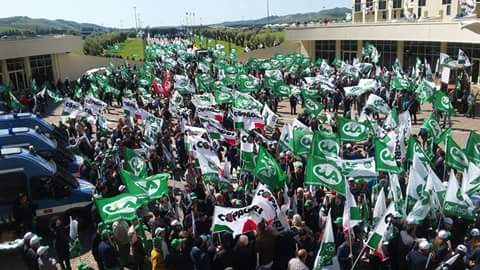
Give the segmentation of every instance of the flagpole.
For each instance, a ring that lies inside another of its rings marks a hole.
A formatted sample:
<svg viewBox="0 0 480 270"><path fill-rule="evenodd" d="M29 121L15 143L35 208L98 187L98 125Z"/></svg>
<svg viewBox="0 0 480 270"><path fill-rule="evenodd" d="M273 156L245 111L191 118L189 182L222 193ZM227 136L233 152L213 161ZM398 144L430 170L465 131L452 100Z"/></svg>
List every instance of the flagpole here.
<svg viewBox="0 0 480 270"><path fill-rule="evenodd" d="M364 250L365 252L366 245L364 245L362 249L354 262L354 264L352 266L351 270L354 270L356 265L363 254Z"/></svg>

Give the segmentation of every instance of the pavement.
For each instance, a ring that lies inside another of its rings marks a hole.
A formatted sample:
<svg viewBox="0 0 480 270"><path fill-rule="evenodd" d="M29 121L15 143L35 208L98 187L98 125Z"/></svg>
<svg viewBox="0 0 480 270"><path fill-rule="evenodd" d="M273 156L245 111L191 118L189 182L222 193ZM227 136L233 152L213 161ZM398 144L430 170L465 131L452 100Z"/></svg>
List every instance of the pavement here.
<svg viewBox="0 0 480 270"><path fill-rule="evenodd" d="M471 129L476 130L480 130L480 117L475 119L467 118L462 115L452 116L453 131L452 135L454 139L461 147L465 142ZM93 230L92 226L87 226L79 232L81 243L83 248L81 257L71 259L72 269L76 269L78 265L82 262L86 263L94 269L97 269L96 264L90 251L91 241ZM22 258L17 254L13 254L11 255L0 255L0 260L2 263L1 269L27 269L21 264ZM288 100L284 99L279 105L278 110L278 114L280 118L278 123L280 127L285 123L291 123L296 116L290 114L290 108ZM114 127L123 113L121 108L110 108L106 116L110 127ZM59 120L66 120L66 117L61 115L63 108L61 104L55 107L48 116L44 118L51 123L58 123ZM421 111L417 116L417 124L413 126L414 132L418 132L424 120L432 110L431 105L423 105ZM47 238L46 240L52 249L53 250L51 239ZM297 106L297 112L302 114L302 110L301 106Z"/></svg>

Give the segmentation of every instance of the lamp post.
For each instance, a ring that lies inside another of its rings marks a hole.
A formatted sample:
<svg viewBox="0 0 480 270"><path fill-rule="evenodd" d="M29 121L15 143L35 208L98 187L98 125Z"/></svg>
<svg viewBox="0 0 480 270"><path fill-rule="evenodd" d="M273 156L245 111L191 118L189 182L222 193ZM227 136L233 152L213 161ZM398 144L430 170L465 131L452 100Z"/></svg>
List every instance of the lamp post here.
<svg viewBox="0 0 480 270"><path fill-rule="evenodd" d="M135 31L137 34L138 30L138 24L137 17L136 6L133 6L134 12L135 27Z"/></svg>

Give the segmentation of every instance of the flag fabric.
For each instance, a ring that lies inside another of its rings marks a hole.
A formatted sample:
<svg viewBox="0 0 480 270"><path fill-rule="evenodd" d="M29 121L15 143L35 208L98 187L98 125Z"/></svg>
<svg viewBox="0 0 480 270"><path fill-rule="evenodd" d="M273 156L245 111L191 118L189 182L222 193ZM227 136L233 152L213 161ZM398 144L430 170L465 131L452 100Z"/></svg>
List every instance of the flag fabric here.
<svg viewBox="0 0 480 270"><path fill-rule="evenodd" d="M291 95L292 91L292 87L287 85L281 85L279 84L274 87L273 92L274 95L280 97L287 97Z"/></svg>
<svg viewBox="0 0 480 270"><path fill-rule="evenodd" d="M412 209L416 202L421 199L421 196L426 183L424 178L418 175L418 173L413 170L410 170L409 177L409 181L407 185L405 208L408 210Z"/></svg>
<svg viewBox="0 0 480 270"><path fill-rule="evenodd" d="M396 212L400 213L402 216L406 216L405 209L405 199L404 201L402 190L398 179L398 175L396 174L389 174L390 185L390 189L391 197L393 198L393 202L394 206Z"/></svg>
<svg viewBox="0 0 480 270"><path fill-rule="evenodd" d="M303 129L298 128L293 130L293 149L294 154L299 156L302 155L310 153L310 149L312 144L313 133L309 128Z"/></svg>
<svg viewBox="0 0 480 270"><path fill-rule="evenodd" d="M143 178L147 177L147 165L144 158L142 157L138 154L132 149L125 147L124 150L124 158L125 162L124 165L124 169L134 174L135 177Z"/></svg>
<svg viewBox="0 0 480 270"><path fill-rule="evenodd" d="M421 104L424 104L428 102L432 102L434 94L435 88L435 83L429 81L424 79L421 83L419 83L415 91L419 99Z"/></svg>
<svg viewBox="0 0 480 270"><path fill-rule="evenodd" d="M273 189L280 189L284 187L284 184L287 179L287 175L281 168L277 161L264 147L260 147L259 150L258 155L255 162L255 169L254 174L260 181L268 186Z"/></svg>
<svg viewBox="0 0 480 270"><path fill-rule="evenodd" d="M159 174L153 175L149 177L143 178L138 178L131 173L125 170L121 170L120 175L126 187L128 192L138 197L140 203L144 198L146 203L152 200L158 199L167 195L169 191L168 186L168 179L170 179L170 175L166 173Z"/></svg>
<svg viewBox="0 0 480 270"><path fill-rule="evenodd" d="M383 215L387 208L386 203L386 199L385 194L383 186L382 189L380 191L376 200L373 212L373 222L376 224L380 219Z"/></svg>
<svg viewBox="0 0 480 270"><path fill-rule="evenodd" d="M214 184L219 182L221 171L220 163L215 160L211 159L207 156L202 154L197 154L196 157L201 173L203 181Z"/></svg>
<svg viewBox="0 0 480 270"><path fill-rule="evenodd" d="M444 211L445 215L449 216L460 217L471 220L473 220L473 210L474 208L470 199L466 193L459 187L458 181L453 170L451 170L448 185L447 191L445 196Z"/></svg>
<svg viewBox="0 0 480 270"><path fill-rule="evenodd" d="M375 112L383 114L388 115L390 111L390 108L383 98L373 94L370 94L365 105L365 108L367 108Z"/></svg>
<svg viewBox="0 0 480 270"><path fill-rule="evenodd" d="M229 104L233 102L233 94L229 92L220 91L216 90L217 91L214 91L215 100L216 104Z"/></svg>
<svg viewBox="0 0 480 270"><path fill-rule="evenodd" d="M477 132L472 130L470 133L468 138L466 144L464 151L466 155L470 160L478 165L480 165L480 133Z"/></svg>
<svg viewBox="0 0 480 270"><path fill-rule="evenodd" d="M382 242L382 240L386 238L386 233L388 229L389 225L389 219L391 218L395 211L395 207L394 207L393 203L391 203L376 226L373 232L368 239L366 243L367 247L371 249L376 250L378 247Z"/></svg>
<svg viewBox="0 0 480 270"><path fill-rule="evenodd" d="M266 126L269 130L273 130L279 118L279 116L272 111L267 104L265 104L262 111L262 115Z"/></svg>
<svg viewBox="0 0 480 270"><path fill-rule="evenodd" d="M449 113L447 114L451 114L455 111L449 97L442 91L436 91L433 96L433 108L439 111Z"/></svg>
<svg viewBox="0 0 480 270"><path fill-rule="evenodd" d="M279 140L279 145L278 145L280 153L282 151L288 150L293 151L293 129L291 125L287 123L282 127L281 134Z"/></svg>
<svg viewBox="0 0 480 270"><path fill-rule="evenodd" d="M450 135L446 140L445 151L446 152L445 156L445 160L446 164L455 169L462 171L467 168L468 168L468 159L466 155L463 151L452 138Z"/></svg>
<svg viewBox="0 0 480 270"><path fill-rule="evenodd" d="M145 120L144 131L144 137L147 143L151 145L155 144L157 140L158 136L161 132L163 124L163 120L150 114Z"/></svg>
<svg viewBox="0 0 480 270"><path fill-rule="evenodd" d="M238 129L250 130L260 128L260 129L264 128L265 124L263 117L258 111L250 110L246 110L234 108L232 108L232 112L235 128Z"/></svg>
<svg viewBox="0 0 480 270"><path fill-rule="evenodd" d="M480 167L473 163L474 162L469 162L469 164L468 169L464 171L462 182L462 187L463 191L469 195L471 195L475 193L480 191Z"/></svg>
<svg viewBox="0 0 480 270"><path fill-rule="evenodd" d="M252 200L252 205L258 204L259 205L266 203L270 206L269 212L264 216L266 224L271 224L276 233L280 233L290 228L286 214L281 209L274 195L270 189L266 185L259 183L255 191L254 196Z"/></svg>
<svg viewBox="0 0 480 270"><path fill-rule="evenodd" d="M412 136L411 135L408 139L407 146L407 151L406 156L407 160L412 161L415 154L417 155L422 162L430 162L424 151L417 140Z"/></svg>
<svg viewBox="0 0 480 270"><path fill-rule="evenodd" d="M368 138L369 130L367 126L363 124L353 120L346 118L338 118L337 121L338 132L340 140L350 142L359 142L364 141Z"/></svg>
<svg viewBox="0 0 480 270"><path fill-rule="evenodd" d="M360 208L358 207L354 197L350 190L348 181L344 181L345 187L345 201L343 213L343 224L342 222L344 232L347 231L350 233L356 225L357 226L362 220L362 216L360 210Z"/></svg>
<svg viewBox="0 0 480 270"><path fill-rule="evenodd" d="M251 96L247 94L236 91L233 94L233 107L239 109L248 110L252 110L261 111L263 108L264 104L255 99Z"/></svg>
<svg viewBox="0 0 480 270"><path fill-rule="evenodd" d="M311 155L318 157L338 157L340 150L340 143L338 139L334 133L333 136L328 136L323 132L315 131L313 135L311 146Z"/></svg>
<svg viewBox="0 0 480 270"><path fill-rule="evenodd" d="M317 101L316 101L309 97L305 97L304 100L304 111L310 113L313 117L317 117L320 112L325 108L325 105Z"/></svg>
<svg viewBox="0 0 480 270"><path fill-rule="evenodd" d="M318 270L340 270L338 260L336 256L336 248L333 230L332 225L331 214L331 210L330 210L327 217L325 225L325 230L323 234L323 238L315 260L313 269Z"/></svg>
<svg viewBox="0 0 480 270"><path fill-rule="evenodd" d="M383 124L383 126L387 129L394 129L398 127L400 123L399 116L396 108L392 108L388 114Z"/></svg>
<svg viewBox="0 0 480 270"><path fill-rule="evenodd" d="M345 185L346 180L344 175L341 170L335 162L316 157L311 155L307 157L305 184L307 185L322 186L334 190L341 195L345 195Z"/></svg>
<svg viewBox="0 0 480 270"><path fill-rule="evenodd" d="M123 193L113 197L107 198L96 198L95 201L96 207L102 221L106 223L112 223L118 220L132 220L137 218L136 211L141 205L137 197L129 193Z"/></svg>
<svg viewBox="0 0 480 270"><path fill-rule="evenodd" d="M212 107L208 106L204 107L197 107L196 109L196 113L200 121L208 122L210 120L211 122L211 120L215 121L219 123L223 121L224 116L223 112Z"/></svg>
<svg viewBox="0 0 480 270"><path fill-rule="evenodd" d="M384 143L377 139L374 140L375 156L375 162L376 170L380 172L395 173L400 173L401 171L395 159L395 154L388 148L387 144Z"/></svg>
<svg viewBox="0 0 480 270"><path fill-rule="evenodd" d="M242 164L242 169L246 171L253 172L255 169L254 146L253 138L250 142L248 134L242 131L240 134L240 157Z"/></svg>
<svg viewBox="0 0 480 270"><path fill-rule="evenodd" d="M221 140L232 146L237 144L236 133L237 132L230 131L225 129L220 126L217 122L211 120L207 122L207 126L208 134L209 132L211 138L217 140Z"/></svg>
<svg viewBox="0 0 480 270"><path fill-rule="evenodd" d="M366 180L366 179L378 177L378 173L375 168L375 162L373 157L363 159L347 160L336 157L331 157L327 156L326 158L330 161L334 162L340 169L342 173L347 178L352 178L358 180Z"/></svg>
<svg viewBox="0 0 480 270"><path fill-rule="evenodd" d="M436 138L441 134L442 130L439 124L437 115L433 112L431 113L430 113L424 121L422 128L426 129L429 133L429 134L435 138Z"/></svg>

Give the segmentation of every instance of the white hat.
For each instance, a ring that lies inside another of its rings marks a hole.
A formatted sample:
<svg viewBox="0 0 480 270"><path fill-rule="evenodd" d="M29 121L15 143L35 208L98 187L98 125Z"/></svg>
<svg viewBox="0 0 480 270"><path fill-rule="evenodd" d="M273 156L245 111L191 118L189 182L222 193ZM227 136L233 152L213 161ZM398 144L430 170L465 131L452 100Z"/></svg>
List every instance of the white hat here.
<svg viewBox="0 0 480 270"><path fill-rule="evenodd" d="M396 218L402 218L402 214L400 212L396 211L393 213L393 217Z"/></svg>
<svg viewBox="0 0 480 270"><path fill-rule="evenodd" d="M480 236L480 230L476 228L474 228L470 231L470 235L473 237L477 237Z"/></svg>
<svg viewBox="0 0 480 270"><path fill-rule="evenodd" d="M31 232L27 232L26 234L25 232L24 238L23 236L24 241L30 241L30 239L34 236L36 235Z"/></svg>
<svg viewBox="0 0 480 270"><path fill-rule="evenodd" d="M42 239L43 238L36 235L34 235L30 240L30 246L34 246L39 245Z"/></svg>
<svg viewBox="0 0 480 270"><path fill-rule="evenodd" d="M40 256L44 255L47 252L49 248L48 246L40 246L37 251L37 255Z"/></svg>
<svg viewBox="0 0 480 270"><path fill-rule="evenodd" d="M444 240L448 239L449 235L449 233L448 232L444 230L440 230L437 235L438 235L439 238Z"/></svg>
<svg viewBox="0 0 480 270"><path fill-rule="evenodd" d="M408 225L416 225L416 221L414 217L407 217L406 221Z"/></svg>
<svg viewBox="0 0 480 270"><path fill-rule="evenodd" d="M165 228L163 227L159 227L157 228L156 228L154 233L157 237L158 236L163 232L165 231Z"/></svg>
<svg viewBox="0 0 480 270"><path fill-rule="evenodd" d="M170 225L173 227L174 226L181 226L180 220L179 222L176 218L175 220L172 221Z"/></svg>
<svg viewBox="0 0 480 270"><path fill-rule="evenodd" d="M453 225L453 219L449 218L450 217L445 217L444 219L444 223L449 225Z"/></svg>
<svg viewBox="0 0 480 270"><path fill-rule="evenodd" d="M430 249L431 245L427 240L424 239L420 241L419 245L418 245L420 250L426 250Z"/></svg>
<svg viewBox="0 0 480 270"><path fill-rule="evenodd" d="M461 244L459 245L458 245L456 249L458 251L462 251L460 252L466 253L467 251L467 247L465 245Z"/></svg>

